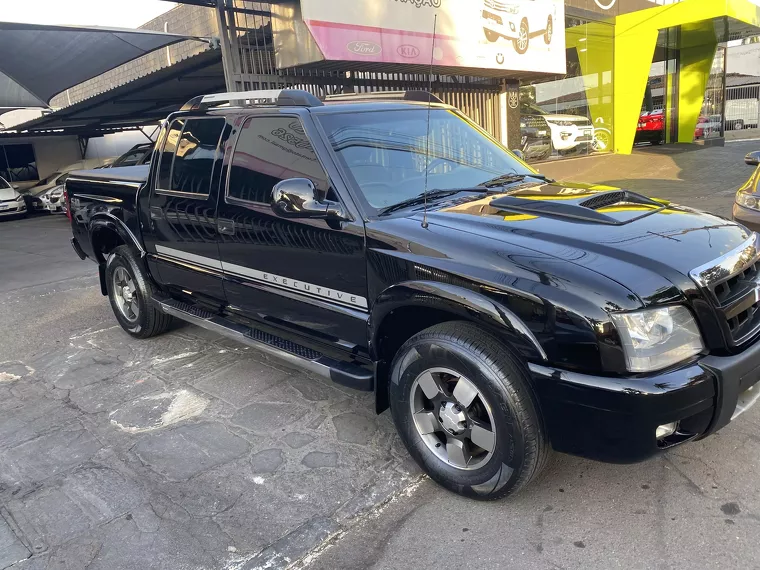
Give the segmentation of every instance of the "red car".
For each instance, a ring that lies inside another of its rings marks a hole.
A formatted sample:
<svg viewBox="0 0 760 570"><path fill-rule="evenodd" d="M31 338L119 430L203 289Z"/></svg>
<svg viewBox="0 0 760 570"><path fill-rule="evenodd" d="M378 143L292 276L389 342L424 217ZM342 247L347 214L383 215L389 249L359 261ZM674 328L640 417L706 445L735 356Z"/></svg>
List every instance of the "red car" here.
<svg viewBox="0 0 760 570"><path fill-rule="evenodd" d="M635 143L648 142L654 145L658 145L664 143L664 114L663 110L656 110L650 112L646 111L641 114L639 120L634 141Z"/></svg>
<svg viewBox="0 0 760 570"><path fill-rule="evenodd" d="M664 143L664 113L661 109L649 112L645 111L640 116L635 137L635 143L648 142L654 145L658 145ZM710 132L717 124L719 127L719 121L716 123L713 117L700 116L695 131L695 138L700 139L704 137L706 131Z"/></svg>

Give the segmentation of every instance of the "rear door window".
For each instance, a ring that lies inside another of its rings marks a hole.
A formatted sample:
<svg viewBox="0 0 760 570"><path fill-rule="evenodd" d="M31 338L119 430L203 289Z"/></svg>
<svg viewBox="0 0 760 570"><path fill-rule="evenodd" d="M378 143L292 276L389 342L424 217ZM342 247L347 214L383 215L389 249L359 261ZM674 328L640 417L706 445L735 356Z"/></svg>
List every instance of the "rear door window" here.
<svg viewBox="0 0 760 570"><path fill-rule="evenodd" d="M197 195L201 197L208 196L209 192L214 162L218 154L219 141L225 126L225 120L221 118L205 118L203 119L182 119L174 121L169 129L159 165L158 187L160 191Z"/></svg>

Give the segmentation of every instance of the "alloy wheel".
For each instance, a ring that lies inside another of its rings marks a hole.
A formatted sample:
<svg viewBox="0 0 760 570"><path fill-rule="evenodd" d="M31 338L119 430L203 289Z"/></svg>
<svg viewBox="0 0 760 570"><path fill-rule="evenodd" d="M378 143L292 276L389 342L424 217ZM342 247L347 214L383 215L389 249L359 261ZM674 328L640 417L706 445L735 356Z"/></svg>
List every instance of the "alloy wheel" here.
<svg viewBox="0 0 760 570"><path fill-rule="evenodd" d="M518 41L518 45L521 52L526 50L528 45L528 31L527 26L523 23L520 27Z"/></svg>
<svg viewBox="0 0 760 570"><path fill-rule="evenodd" d="M133 278L124 267L117 267L114 272L112 281L113 289L116 305L121 313L128 321L133 322L137 321L140 313L135 284Z"/></svg>
<svg viewBox="0 0 760 570"><path fill-rule="evenodd" d="M425 444L440 460L457 469L470 470L478 469L486 464L492 456L496 445L495 424L491 410L485 398L478 388L470 380L453 370L445 368L432 368L422 372L411 385L410 404L414 426Z"/></svg>
<svg viewBox="0 0 760 570"><path fill-rule="evenodd" d="M604 131L599 130L594 133L594 150L601 151L607 150L610 145L610 137L608 133Z"/></svg>

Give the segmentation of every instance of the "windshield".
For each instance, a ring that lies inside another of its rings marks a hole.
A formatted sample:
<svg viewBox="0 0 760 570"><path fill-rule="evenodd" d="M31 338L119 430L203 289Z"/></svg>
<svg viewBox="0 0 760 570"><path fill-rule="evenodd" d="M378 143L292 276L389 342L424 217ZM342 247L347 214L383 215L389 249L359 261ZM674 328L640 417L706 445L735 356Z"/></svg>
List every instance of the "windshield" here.
<svg viewBox="0 0 760 570"><path fill-rule="evenodd" d="M348 170L367 201L373 208L383 209L418 196L425 190L425 171L428 171L428 191L475 187L504 174L533 174L529 169L497 143L489 138L452 110L434 109L430 111L430 139L426 140L428 112L426 108L417 107L408 110L378 111L321 115L319 120L329 135L329 140L343 166ZM430 154L426 157L426 142Z"/></svg>
<svg viewBox="0 0 760 570"><path fill-rule="evenodd" d="M53 182L57 177L61 175L61 172L56 172L54 173L49 175L34 185L36 187L42 186Z"/></svg>
<svg viewBox="0 0 760 570"><path fill-rule="evenodd" d="M0 177L0 189L4 189L11 188L11 186L4 178Z"/></svg>

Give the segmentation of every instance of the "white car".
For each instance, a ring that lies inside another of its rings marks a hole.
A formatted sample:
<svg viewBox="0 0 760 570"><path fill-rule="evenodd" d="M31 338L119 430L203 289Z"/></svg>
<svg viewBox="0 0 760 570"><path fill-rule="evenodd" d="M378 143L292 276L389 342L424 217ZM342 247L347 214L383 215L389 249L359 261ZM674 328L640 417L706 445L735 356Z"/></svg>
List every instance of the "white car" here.
<svg viewBox="0 0 760 570"><path fill-rule="evenodd" d="M38 196L45 209L52 213L65 213L63 196L64 188L63 184L50 189Z"/></svg>
<svg viewBox="0 0 760 570"><path fill-rule="evenodd" d="M495 42L501 37L512 41L515 51L519 54L524 54L528 50L530 39L541 35L548 46L552 41L554 21L556 14L556 8L554 2L547 0L484 0L482 12L483 30L488 41Z"/></svg>
<svg viewBox="0 0 760 570"><path fill-rule="evenodd" d="M13 216L26 216L27 212L27 207L23 196L18 191L18 187L7 182L4 178L0 177L0 219Z"/></svg>
<svg viewBox="0 0 760 570"><path fill-rule="evenodd" d="M521 116L539 115L543 117L550 129L552 147L560 153L566 153L582 145L593 148L595 136L595 130L591 121L586 116L567 114L554 114L548 113L535 104L525 104L521 105Z"/></svg>
<svg viewBox="0 0 760 570"><path fill-rule="evenodd" d="M73 163L64 167L42 179L34 186L25 191L29 194L30 206L35 211L63 212L63 207L62 196L64 183L69 174L73 171L80 170L88 170L102 167L111 164L115 159L112 157L103 159L101 158L87 159Z"/></svg>
<svg viewBox="0 0 760 570"><path fill-rule="evenodd" d="M561 153L572 150L581 145L591 145L594 140L594 129L593 125L589 119L585 117L577 115L551 114L546 114L544 117L551 130L552 146Z"/></svg>

